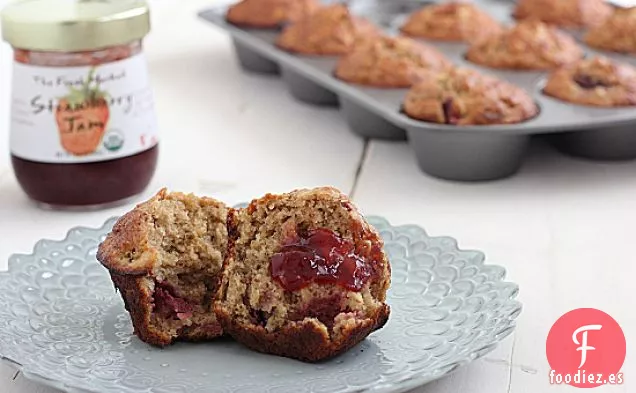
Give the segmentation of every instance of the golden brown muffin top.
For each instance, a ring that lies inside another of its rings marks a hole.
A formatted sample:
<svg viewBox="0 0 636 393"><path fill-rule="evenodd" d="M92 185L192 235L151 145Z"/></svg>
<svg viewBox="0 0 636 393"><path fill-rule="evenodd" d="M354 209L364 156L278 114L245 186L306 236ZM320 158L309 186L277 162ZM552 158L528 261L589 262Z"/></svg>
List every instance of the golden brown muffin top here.
<svg viewBox="0 0 636 393"><path fill-rule="evenodd" d="M609 18L605 19L603 23L588 31L584 39L587 44L596 48L625 53L636 53L636 7L623 9L618 8Z"/></svg>
<svg viewBox="0 0 636 393"><path fill-rule="evenodd" d="M625 106L636 105L636 68L626 64L615 62L608 58L599 56L594 58L586 59L554 71L549 77L544 90L546 94L563 100L584 105L603 106Z"/></svg>
<svg viewBox="0 0 636 393"><path fill-rule="evenodd" d="M340 4L337 4L321 8L310 15L287 27L279 37L276 45L288 51L307 54L326 55L340 55L349 52L357 41L366 36L379 34L380 32L378 28L365 19L356 17L351 14L347 6Z"/></svg>
<svg viewBox="0 0 636 393"><path fill-rule="evenodd" d="M517 5L513 15L518 19L526 19L530 18L539 20L562 27L573 28L579 28L595 26L603 22L603 20L610 16L612 12L612 7L603 0L520 0Z"/></svg>
<svg viewBox="0 0 636 393"><path fill-rule="evenodd" d="M491 76L481 74L473 70L461 68L457 68L447 72L438 74L424 80L412 88L407 95L404 104L404 109L407 115L416 119L437 123L459 125L477 125L517 123L533 117L538 113L538 109L533 100L523 89L504 81Z"/></svg>
<svg viewBox="0 0 636 393"><path fill-rule="evenodd" d="M448 41L459 41L472 42L501 31L501 25L494 19L471 3L452 2L427 6L412 14L400 30L406 35Z"/></svg>
<svg viewBox="0 0 636 393"><path fill-rule="evenodd" d="M492 36L471 46L467 54L468 60L480 64L496 68L523 69L527 70L536 69L549 69L573 62L583 57L583 52L572 37L553 26L536 20L523 20L511 28L498 35Z"/></svg>
<svg viewBox="0 0 636 393"><path fill-rule="evenodd" d="M316 0L243 0L238 3L233 5L229 8L226 16L228 21L234 24L254 27L269 28L274 28L279 26L288 22L294 22L313 12L320 7L320 3Z"/></svg>
<svg viewBox="0 0 636 393"><path fill-rule="evenodd" d="M349 53L341 58L336 69L336 76L350 82L383 87L409 87L423 77L423 73L434 71L445 70L451 67L451 62L440 52L435 48L405 37L376 36L363 40Z"/></svg>

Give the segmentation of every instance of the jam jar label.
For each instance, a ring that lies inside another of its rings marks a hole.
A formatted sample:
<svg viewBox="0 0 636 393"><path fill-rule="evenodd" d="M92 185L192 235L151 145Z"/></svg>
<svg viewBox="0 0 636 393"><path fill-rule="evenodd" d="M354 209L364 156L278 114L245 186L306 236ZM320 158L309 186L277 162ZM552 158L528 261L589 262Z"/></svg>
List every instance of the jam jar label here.
<svg viewBox="0 0 636 393"><path fill-rule="evenodd" d="M50 67L29 65L18 63L14 64L10 143L11 153L19 158L46 163L74 163L104 161L133 155L151 148L158 143L156 118L145 58L141 53L123 60L93 66L71 67Z"/></svg>

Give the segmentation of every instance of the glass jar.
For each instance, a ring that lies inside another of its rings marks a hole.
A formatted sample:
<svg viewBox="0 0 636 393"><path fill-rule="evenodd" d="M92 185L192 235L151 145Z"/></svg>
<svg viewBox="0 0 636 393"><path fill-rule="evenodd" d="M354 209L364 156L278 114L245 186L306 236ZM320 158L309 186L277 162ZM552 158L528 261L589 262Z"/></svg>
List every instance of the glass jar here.
<svg viewBox="0 0 636 393"><path fill-rule="evenodd" d="M142 49L142 40L150 29L148 5L140 0L32 0L10 4L2 12L2 36L14 49L10 135L10 146L13 169L19 184L28 196L41 205L56 208L98 208L120 203L145 190L154 173L158 155L157 126L146 64Z"/></svg>

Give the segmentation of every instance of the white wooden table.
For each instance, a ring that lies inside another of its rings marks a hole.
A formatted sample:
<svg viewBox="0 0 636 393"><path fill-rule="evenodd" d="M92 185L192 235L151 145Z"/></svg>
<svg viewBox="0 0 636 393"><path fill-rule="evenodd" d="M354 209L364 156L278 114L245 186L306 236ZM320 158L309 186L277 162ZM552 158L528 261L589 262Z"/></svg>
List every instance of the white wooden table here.
<svg viewBox="0 0 636 393"><path fill-rule="evenodd" d="M525 304L515 333L491 354L444 379L413 391L421 393L533 393L575 390L569 387L549 385L544 343L550 326L561 314L578 307L598 307L618 319L627 337L628 355L624 365L625 385L597 388L595 392L636 392L636 315L633 298L636 263L634 256L636 212L636 162L608 164L591 163L567 158L544 146L534 146L520 175L507 180L481 184L456 184L427 177L418 170L414 156L406 143L366 142L351 133L336 110L315 108L294 101L277 78L243 74L237 66L227 35L197 20L194 13L211 1L190 0L186 2L156 0L154 12L154 30L146 42L162 133L161 156L158 171L148 194L162 187L211 195L233 204L269 192L281 192L300 187L333 185L351 194L364 212L381 215L398 224L415 223L424 226L430 234L455 236L463 247L484 250L489 260L507 267L510 279L520 284L520 300ZM64 213L38 210L27 201L13 177L8 157L7 117L8 103L8 50L3 48L0 76L0 179L0 270L5 269L9 254L30 252L38 238L61 238L69 228L77 225L98 226L108 217L125 212L131 205L92 213ZM55 393L53 389L29 381L8 366L0 365L0 393Z"/></svg>

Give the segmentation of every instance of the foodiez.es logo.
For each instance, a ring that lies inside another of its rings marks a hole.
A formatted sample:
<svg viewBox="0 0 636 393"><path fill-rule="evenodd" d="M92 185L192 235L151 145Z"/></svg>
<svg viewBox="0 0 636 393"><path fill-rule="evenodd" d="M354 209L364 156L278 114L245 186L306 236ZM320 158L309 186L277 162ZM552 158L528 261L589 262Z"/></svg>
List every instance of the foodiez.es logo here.
<svg viewBox="0 0 636 393"><path fill-rule="evenodd" d="M623 384L624 376L620 371L626 357L626 343L624 334L618 323L609 315L599 310L590 308L583 308L568 312L558 319L552 327L548 335L546 343L546 353L551 369L549 373L549 384L565 384L582 388L589 388L609 384Z"/></svg>

